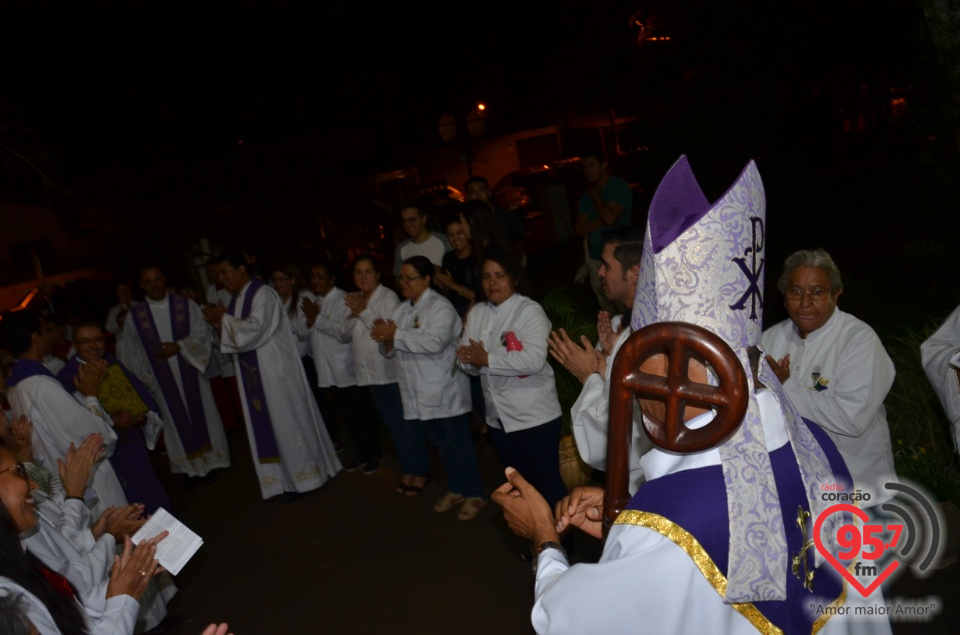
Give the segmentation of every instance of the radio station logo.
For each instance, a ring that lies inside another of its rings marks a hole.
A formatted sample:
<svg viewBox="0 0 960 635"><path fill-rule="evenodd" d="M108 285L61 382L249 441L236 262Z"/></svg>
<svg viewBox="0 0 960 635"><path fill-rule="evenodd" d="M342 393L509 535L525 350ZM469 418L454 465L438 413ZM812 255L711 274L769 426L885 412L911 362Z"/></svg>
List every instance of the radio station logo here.
<svg viewBox="0 0 960 635"><path fill-rule="evenodd" d="M866 597L892 575L903 567L913 566L918 575L923 576L935 564L941 545L941 522L934 506L927 497L914 487L900 483L885 483L885 489L896 492L895 498L879 506L884 513L869 515L855 504L870 501L870 493L845 492L839 483L822 486L824 500L838 502L824 510L815 521L813 535L815 547L821 554L857 592ZM835 555L823 543L822 532L823 524L835 514L842 514L852 521L840 526L835 537L840 549ZM881 517L885 522L877 522L876 517Z"/></svg>

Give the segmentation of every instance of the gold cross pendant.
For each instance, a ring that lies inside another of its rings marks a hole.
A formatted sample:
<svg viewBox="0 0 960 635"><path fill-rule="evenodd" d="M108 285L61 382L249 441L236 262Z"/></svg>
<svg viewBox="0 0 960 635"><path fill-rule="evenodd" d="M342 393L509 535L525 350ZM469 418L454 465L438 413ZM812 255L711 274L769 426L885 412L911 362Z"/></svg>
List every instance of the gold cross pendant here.
<svg viewBox="0 0 960 635"><path fill-rule="evenodd" d="M810 512L805 511L802 507L798 507L797 526L800 528L804 542L799 552L792 559L792 572L798 578L803 580L803 587L812 592L813 582L815 571L808 568L807 553L814 545L814 540L807 537L807 522L811 516ZM803 574L801 578L800 572L801 564L803 569Z"/></svg>

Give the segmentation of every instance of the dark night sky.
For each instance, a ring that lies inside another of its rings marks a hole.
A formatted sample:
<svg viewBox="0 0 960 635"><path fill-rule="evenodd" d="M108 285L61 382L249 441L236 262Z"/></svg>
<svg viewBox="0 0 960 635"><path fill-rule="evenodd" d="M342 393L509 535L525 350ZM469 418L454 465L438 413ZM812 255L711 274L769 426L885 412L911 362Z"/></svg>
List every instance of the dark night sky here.
<svg viewBox="0 0 960 635"><path fill-rule="evenodd" d="M398 166L405 151L441 145L435 122L445 112L461 116L480 99L489 104L487 134L558 122L554 111L603 113L610 105L627 116L669 105L673 126L649 125L646 131L669 159L697 148L728 149L735 165L776 145L790 155L797 141L829 142L839 124L835 114L862 80L874 86L905 85L913 80L918 8L912 0L866 0L772 3L762 0L595 0L533 0L508 3L304 3L256 1L153 4L112 0L81 3L35 0L0 3L0 100L12 104L48 154L60 165L60 178L69 186L106 168L134 168L171 156L181 165L212 163L236 153L239 138L248 149L312 138L342 130L366 129L379 146L378 170ZM637 10L672 39L666 46L635 47L629 17Z"/></svg>
<svg viewBox="0 0 960 635"><path fill-rule="evenodd" d="M327 130L373 126L401 132L398 142L406 142L411 128L436 137L435 121L444 111L466 110L468 104L482 98L515 118L544 105L536 99L534 87L548 74L560 75L571 58L569 50L574 27L585 38L591 30L609 24L629 38L622 2L611 4L609 17L588 28L578 27L578 13L568 1L516 3L508 11L462 3L390 3L380 8L367 3L281 3L273 2L195 3L185 6L122 2L56 3L39 1L6 3L0 11L3 80L0 96L13 103L50 153L71 169L171 152L182 154L217 153L240 137L254 143L300 138Z"/></svg>
<svg viewBox="0 0 960 635"><path fill-rule="evenodd" d="M251 150L353 129L369 130L383 156L348 169L365 175L405 165L405 151L442 145L435 124L443 112L461 116L480 99L489 104L487 134L557 123L556 111L602 113L612 105L620 115L638 115L644 142L658 155L644 172L649 189L680 152L689 153L708 194L718 195L748 157L761 158L772 209L811 219L810 209L830 217L831 223L802 222L803 236L781 224L784 251L797 243L880 248L889 237L881 233L910 203L909 196L925 192L930 220L940 213L941 190L929 186L928 166L956 148L928 143L944 131L942 76L917 0L808 0L804 2L757 0L516 0L509 2L351 2L301 3L252 0L160 4L113 0L74 2L13 0L0 3L0 102L12 103L46 152L61 166L60 178L74 192L73 209L103 203L76 193L111 198L114 184L132 174L129 199L116 195L115 212L182 209L185 215L243 200L251 210L279 208L312 219L304 202L326 187L315 173L349 190L352 182L325 166L291 175L300 158L296 152L266 169L265 151L216 189L191 164L238 166L238 138ZM628 18L637 11L672 40L665 46L635 46ZM908 120L890 125L886 120L894 88L907 98ZM876 117L865 136L847 132L862 112ZM258 198L249 196L248 174L264 175ZM286 187L287 179L314 187L304 197ZM187 175L178 189L162 181L172 172ZM91 184L93 174L111 171L118 180ZM174 197L202 192L192 207ZM915 238L935 222L908 226ZM164 157L176 159L171 170L156 167ZM848 261L870 260L857 253Z"/></svg>

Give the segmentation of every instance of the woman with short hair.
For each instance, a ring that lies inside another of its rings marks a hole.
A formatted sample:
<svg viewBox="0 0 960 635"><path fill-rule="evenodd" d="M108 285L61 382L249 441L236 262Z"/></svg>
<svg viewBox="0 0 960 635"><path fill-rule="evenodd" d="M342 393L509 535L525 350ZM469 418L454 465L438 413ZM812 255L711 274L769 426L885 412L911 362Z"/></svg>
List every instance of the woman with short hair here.
<svg viewBox="0 0 960 635"><path fill-rule="evenodd" d="M468 415L471 409L469 383L465 374L458 372L454 355L462 323L451 303L431 287L435 273L433 264L424 256L415 256L403 261L400 278L401 293L406 300L395 311L390 321L378 319L370 335L381 345L381 352L386 357L396 357L398 361L398 375L405 419L421 426L427 437L438 450L448 477L449 492L436 503L434 510L442 513L461 503L459 518L464 521L474 518L485 504L475 448L470 437Z"/></svg>

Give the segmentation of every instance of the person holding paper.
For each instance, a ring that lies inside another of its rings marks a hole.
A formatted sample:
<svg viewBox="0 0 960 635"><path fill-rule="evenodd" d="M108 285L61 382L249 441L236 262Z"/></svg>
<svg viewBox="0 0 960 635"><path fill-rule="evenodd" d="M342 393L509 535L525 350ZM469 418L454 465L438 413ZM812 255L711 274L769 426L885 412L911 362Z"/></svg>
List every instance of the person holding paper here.
<svg viewBox="0 0 960 635"><path fill-rule="evenodd" d="M220 332L221 352L234 354L248 435L263 499L282 495L288 502L305 492L319 488L343 468L312 395L282 303L276 291L250 276L243 256L226 254L215 265L217 278L234 297L228 308L221 304L203 309L205 318Z"/></svg>
<svg viewBox="0 0 960 635"><path fill-rule="evenodd" d="M145 507L140 503L118 508L110 506L94 523L82 498L91 470L103 453L103 437L92 433L75 449L72 444L66 456L53 467L60 473L54 489L51 493L37 488L31 491L39 521L34 529L21 535L23 546L47 566L66 577L85 603L90 596L94 603L101 603L111 566L124 537L142 527L146 521L141 518ZM141 597L137 620L138 628L145 631L180 618L167 616L167 604L178 590L169 575L162 574L153 579ZM24 436L25 443L18 445L17 435L22 435L30 428L18 427L12 434L0 435L17 460L25 465L28 475L34 474L26 466L32 457L29 453L29 435ZM159 535L158 530L146 535Z"/></svg>
<svg viewBox="0 0 960 635"><path fill-rule="evenodd" d="M515 466L540 491L552 507L568 493L559 472L559 444L561 432L561 411L552 368L547 362L547 342L551 329L550 321L539 304L521 294L527 286L523 269L513 256L494 247L485 250L481 270L481 285L487 301L476 304L467 316L465 330L456 356L462 370L481 377L489 436L504 466Z"/></svg>
<svg viewBox="0 0 960 635"><path fill-rule="evenodd" d="M109 579L99 592L79 596L64 577L40 563L29 551L24 551L19 537L34 532L38 522L32 490L37 486L27 479L25 470L6 447L0 447L0 519L0 597L15 595L20 597L25 615L40 633L110 635L132 634L136 626L139 600L153 576L162 571L155 557L157 543L164 538L165 533L144 541L134 550L128 538L121 557L114 560Z"/></svg>
<svg viewBox="0 0 960 635"><path fill-rule="evenodd" d="M100 401L111 418L118 437L117 447L110 460L128 500L143 503L147 514L153 514L159 507L170 508L170 501L151 464L146 445L154 446L163 424L160 415L160 408L145 385L118 360L105 352L104 335L99 325L93 322L84 322L75 327L74 338L77 353L60 372L57 377L66 390L72 391L79 369L83 365L99 366L103 360L108 366L101 384ZM150 438L145 442L144 433L145 426Z"/></svg>

